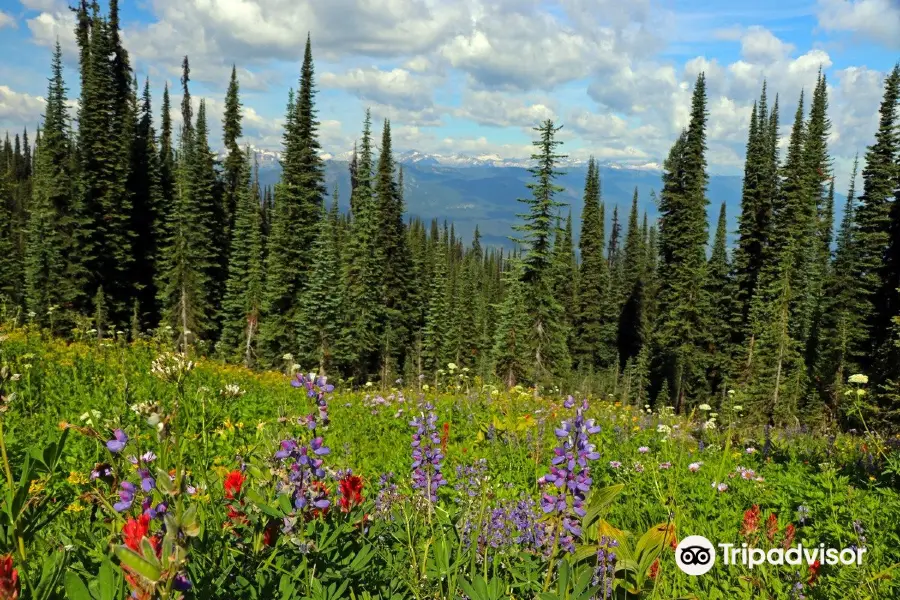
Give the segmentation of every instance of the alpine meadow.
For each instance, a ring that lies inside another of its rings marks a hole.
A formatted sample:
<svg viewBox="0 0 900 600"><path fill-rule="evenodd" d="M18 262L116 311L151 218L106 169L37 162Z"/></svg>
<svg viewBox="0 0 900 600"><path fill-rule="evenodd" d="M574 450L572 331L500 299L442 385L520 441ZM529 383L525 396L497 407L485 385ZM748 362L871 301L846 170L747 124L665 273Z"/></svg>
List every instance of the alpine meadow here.
<svg viewBox="0 0 900 600"><path fill-rule="evenodd" d="M491 217L470 231L440 214L411 216L407 204L427 186L423 170L412 180L391 120L366 109L353 149L324 147L316 30L295 32L305 39L297 85L286 94L277 182L266 182L244 129L259 114L245 107L240 64L233 65L224 98L192 97L191 57L182 57L180 81L151 82L128 51L147 41L123 31L119 1L78 0L68 13L75 37L56 40L39 119L30 130L6 133L0 156L0 600L248 599L257 600L819 600L900 599L900 62L882 78L877 126L847 173L840 173L827 64L819 68L814 88L778 89L760 77L746 127L739 215L711 194L710 137L715 129L715 63L695 76L684 128L670 141L653 186L635 186L629 208L610 199L601 158L589 157L578 200L561 183L571 165L566 124L557 118L534 119L528 169L504 244L482 234ZM698 576L685 566L702 555L681 541L701 535L716 548L712 569ZM826 548L854 552L855 562L827 559ZM346 171L333 178L333 156L346 152ZM719 545L750 553L743 563Z"/></svg>

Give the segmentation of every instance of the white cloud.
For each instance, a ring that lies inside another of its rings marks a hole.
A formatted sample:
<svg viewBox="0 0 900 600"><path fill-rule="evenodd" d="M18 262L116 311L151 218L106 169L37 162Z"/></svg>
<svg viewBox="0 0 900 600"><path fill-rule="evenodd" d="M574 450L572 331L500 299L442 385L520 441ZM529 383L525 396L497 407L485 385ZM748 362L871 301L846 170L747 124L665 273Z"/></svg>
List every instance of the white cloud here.
<svg viewBox="0 0 900 600"><path fill-rule="evenodd" d="M78 49L74 31L76 23L75 14L66 8L44 12L26 21L32 36L32 41L42 46L52 48L59 41L63 55L68 61L77 60Z"/></svg>
<svg viewBox="0 0 900 600"><path fill-rule="evenodd" d="M873 40L893 49L900 49L900 5L894 0L817 0L819 26L828 31L839 31L848 32L859 38Z"/></svg>
<svg viewBox="0 0 900 600"><path fill-rule="evenodd" d="M20 131L24 126L32 129L37 125L44 111L45 105L45 99L40 96L34 96L26 93L18 92L4 85L0 85L0 129Z"/></svg>
<svg viewBox="0 0 900 600"><path fill-rule="evenodd" d="M15 18L9 14L3 11L0 11L0 29L7 27L14 28L17 26Z"/></svg>
<svg viewBox="0 0 900 600"><path fill-rule="evenodd" d="M387 71L371 67L354 69L342 74L325 73L319 77L319 83L322 87L344 89L364 100L391 105L400 108L418 110L430 107L433 103L433 89L428 77L412 73L406 69L397 68Z"/></svg>
<svg viewBox="0 0 900 600"><path fill-rule="evenodd" d="M455 116L473 121L479 124L496 127L515 127L530 128L547 119L558 120L553 102L548 99L540 99L508 94L501 92L475 90L466 92L463 97L462 106L454 111Z"/></svg>

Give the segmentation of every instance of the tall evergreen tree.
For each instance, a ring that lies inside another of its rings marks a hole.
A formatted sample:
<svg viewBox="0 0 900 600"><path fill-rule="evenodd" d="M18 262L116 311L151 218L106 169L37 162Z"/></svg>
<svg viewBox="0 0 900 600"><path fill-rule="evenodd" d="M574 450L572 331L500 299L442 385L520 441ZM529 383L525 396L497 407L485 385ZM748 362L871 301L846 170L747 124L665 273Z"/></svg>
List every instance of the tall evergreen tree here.
<svg viewBox="0 0 900 600"><path fill-rule="evenodd" d="M295 324L298 318L299 302L305 287L307 271L312 263L312 252L322 211L325 192L323 163L319 155L318 126L314 104L315 89L310 37L308 37L297 96L289 98L282 159L282 175L275 192L275 213L272 218L271 235L267 241L268 249L266 272L267 278L263 306L263 318L260 334L263 354L269 364L274 364L284 353L291 352L295 346Z"/></svg>
<svg viewBox="0 0 900 600"><path fill-rule="evenodd" d="M646 251L643 232L638 223L638 189L635 187L622 260L622 287L625 297L618 324L618 350L620 367L624 367L627 361L637 356L645 342L645 323L646 319L645 308L645 281Z"/></svg>
<svg viewBox="0 0 900 600"><path fill-rule="evenodd" d="M344 309L340 285L341 263L338 247L339 214L337 189L335 189L330 210L322 212L321 224L316 241L308 286L304 292L299 313L298 332L298 343L301 353L302 364L316 365L318 371L322 376L335 372L335 368L342 362L341 333L341 321Z"/></svg>
<svg viewBox="0 0 900 600"><path fill-rule="evenodd" d="M706 146L707 101L705 75L700 73L694 87L689 128L683 132L670 151L664 167L662 195L660 199L660 248L663 272L656 340L662 377L670 382L676 410L680 410L686 400L700 396L706 389L704 351L708 338L706 318L708 301L703 284L705 279L706 255L705 249L708 238L706 214L707 199Z"/></svg>
<svg viewBox="0 0 900 600"><path fill-rule="evenodd" d="M376 238L377 215L373 187L373 162L371 142L371 116L367 109L364 125L357 170L356 181L351 202L353 209L347 251L347 259L344 265L344 297L347 309L342 337L349 365L348 371L356 377L366 377L374 372L377 356L378 340L371 325L378 316L378 292L374 256L374 246Z"/></svg>
<svg viewBox="0 0 900 600"><path fill-rule="evenodd" d="M144 86L133 148L133 161L132 182L133 205L131 229L135 232L134 246L136 297L139 328L158 324L160 315L157 303L157 293L155 277L160 261L160 246L166 234L164 220L167 215L163 212L164 204L156 135L153 125L149 78Z"/></svg>
<svg viewBox="0 0 900 600"><path fill-rule="evenodd" d="M223 183L224 190L223 197L224 219L226 226L226 236L229 240L236 216L237 197L240 189L245 185L243 169L246 160L240 148L238 141L242 134L241 115L241 104L239 94L239 83L237 79L236 67L233 66L225 100L225 108L223 120L223 142L228 154L223 165Z"/></svg>
<svg viewBox="0 0 900 600"><path fill-rule="evenodd" d="M849 360L850 343L854 332L860 331L863 308L859 303L853 269L856 259L855 221L856 205L856 181L858 173L858 157L855 157L850 184L837 241L834 260L826 281L822 314L821 339L825 342L818 358L817 377L820 389L836 410L842 397L843 384L848 373L857 372L859 367Z"/></svg>
<svg viewBox="0 0 900 600"><path fill-rule="evenodd" d="M558 154L556 148L563 143L555 138L556 134L561 128L548 119L534 129L540 138L532 143L538 149L531 157L538 164L529 170L535 180L526 186L532 191L532 199L519 199L529 208L529 212L518 216L525 220L524 224L515 226L514 231L524 232L524 237L513 240L527 246L523 277L529 293L528 305L533 324L532 331L533 357L538 377L557 376L567 372L572 364L566 343L568 335L562 306L553 294L551 273L553 220L557 208L563 205L554 198L563 188L554 182L561 173L556 166L565 155Z"/></svg>
<svg viewBox="0 0 900 600"><path fill-rule="evenodd" d="M493 341L492 358L496 375L510 388L518 383L528 381L531 376L532 357L531 326L531 319L526 309L527 288L523 282L524 269L520 261L514 259L504 274L505 293L503 302L497 307L497 325Z"/></svg>
<svg viewBox="0 0 900 600"><path fill-rule="evenodd" d="M49 308L55 306L65 310L71 309L75 296L72 279L74 264L73 248L75 228L72 192L72 175L70 171L70 135L66 110L66 90L62 74L61 50L58 42L53 53L52 76L49 82L42 140L37 151L32 199L30 204L24 272L25 284L25 303L28 310L34 312L39 323L49 322Z"/></svg>
<svg viewBox="0 0 900 600"><path fill-rule="evenodd" d="M222 332L217 347L221 354L233 360L240 360L247 367L253 366L256 362L260 313L264 279L263 266L263 245L259 197L250 180L250 154L248 149L241 157L241 184L237 189L234 226L229 255L228 275L222 305Z"/></svg>
<svg viewBox="0 0 900 600"><path fill-rule="evenodd" d="M709 363L708 380L713 394L723 390L722 385L727 379L732 357L732 315L735 311L735 293L727 251L727 230L726 207L724 201L720 209L716 233L706 275L706 292L708 296L710 312L707 321L710 328Z"/></svg>

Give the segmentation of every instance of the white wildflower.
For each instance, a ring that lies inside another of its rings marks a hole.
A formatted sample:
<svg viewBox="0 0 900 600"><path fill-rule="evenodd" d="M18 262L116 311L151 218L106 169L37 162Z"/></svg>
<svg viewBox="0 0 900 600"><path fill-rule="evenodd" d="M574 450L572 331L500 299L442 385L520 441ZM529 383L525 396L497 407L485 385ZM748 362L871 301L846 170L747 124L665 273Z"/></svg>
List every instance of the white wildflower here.
<svg viewBox="0 0 900 600"><path fill-rule="evenodd" d="M854 374L849 377L849 383L856 384L860 384L864 385L868 383L868 377L863 374Z"/></svg>

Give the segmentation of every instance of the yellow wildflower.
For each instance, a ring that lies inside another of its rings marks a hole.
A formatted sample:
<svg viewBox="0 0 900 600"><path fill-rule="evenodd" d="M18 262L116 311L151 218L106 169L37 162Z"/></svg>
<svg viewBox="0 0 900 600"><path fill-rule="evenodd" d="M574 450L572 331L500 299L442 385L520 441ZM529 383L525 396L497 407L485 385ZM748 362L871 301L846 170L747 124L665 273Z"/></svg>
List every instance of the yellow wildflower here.
<svg viewBox="0 0 900 600"><path fill-rule="evenodd" d="M65 508L66 512L73 512L75 513L83 511L86 508L77 500L76 500L70 504Z"/></svg>
<svg viewBox="0 0 900 600"><path fill-rule="evenodd" d="M265 421L261 421L257 423L256 426L257 431L262 431L266 424L267 424Z"/></svg>
<svg viewBox="0 0 900 600"><path fill-rule="evenodd" d="M76 471L71 471L69 476L66 481L72 485L82 485L88 483L88 478L82 474Z"/></svg>
<svg viewBox="0 0 900 600"><path fill-rule="evenodd" d="M245 425L241 422L239 422L235 425L238 429L242 430L244 426Z"/></svg>
<svg viewBox="0 0 900 600"><path fill-rule="evenodd" d="M45 482L36 479L31 481L29 489L29 494L37 494L45 489Z"/></svg>

